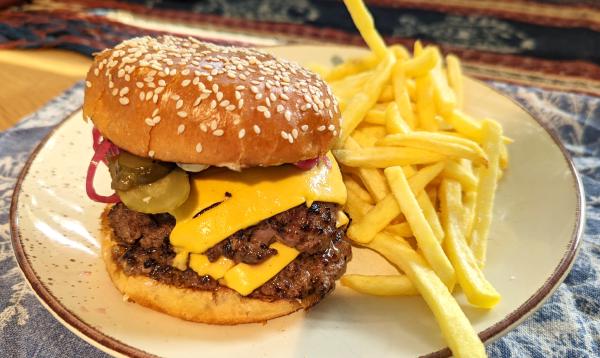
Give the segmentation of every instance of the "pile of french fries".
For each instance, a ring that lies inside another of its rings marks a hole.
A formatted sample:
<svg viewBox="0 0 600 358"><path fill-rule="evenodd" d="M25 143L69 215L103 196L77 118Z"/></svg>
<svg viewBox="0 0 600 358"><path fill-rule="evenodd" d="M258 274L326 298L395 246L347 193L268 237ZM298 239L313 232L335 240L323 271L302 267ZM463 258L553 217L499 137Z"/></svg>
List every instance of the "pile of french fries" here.
<svg viewBox="0 0 600 358"><path fill-rule="evenodd" d="M416 42L412 54L402 46L387 46L375 28L372 17L361 0L344 0L358 30L371 50L367 56L346 61L334 68L314 67L328 82L339 101L342 114L342 126L340 138L333 152L341 166L348 191L347 211L353 219L347 233L353 243L376 251L400 270L395 276L345 275L341 283L361 293L376 295L421 295L430 307L453 354L457 357L485 357L484 346L452 294L457 282L471 305L483 308L493 308L501 297L483 274L494 199L497 183L508 164L506 144L511 141L502 135L502 128L496 121L485 118L477 121L463 111L463 78L459 59L454 55L442 56L438 48Z"/></svg>

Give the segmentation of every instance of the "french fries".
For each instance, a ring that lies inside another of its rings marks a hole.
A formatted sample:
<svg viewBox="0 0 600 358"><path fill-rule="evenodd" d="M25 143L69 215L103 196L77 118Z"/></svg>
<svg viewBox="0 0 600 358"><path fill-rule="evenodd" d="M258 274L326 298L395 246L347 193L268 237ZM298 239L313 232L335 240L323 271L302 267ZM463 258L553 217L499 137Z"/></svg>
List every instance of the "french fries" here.
<svg viewBox="0 0 600 358"><path fill-rule="evenodd" d="M381 233L367 246L380 254L403 270L424 299L432 311L453 354L457 357L486 357L485 348L462 310L448 289L428 264L417 252L413 250L407 242L397 237L394 237Z"/></svg>
<svg viewBox="0 0 600 358"><path fill-rule="evenodd" d="M439 48L416 41L412 53L398 45L387 47L375 27L372 17L361 0L344 0L353 20L371 51L368 55L344 62L330 70L318 67L339 100L342 116L340 135L333 152L341 166L348 192L348 198L345 208L352 218L347 234L353 243L376 251L399 269L398 275L372 275L350 274L342 277L342 284L358 292L379 296L402 296L420 294L430 307L454 356L459 357L485 357L484 347L451 293L456 283L460 285L471 305L490 309L500 301L500 295L483 274L495 192L499 181L509 166L508 146L512 141L503 135L501 126L495 120L475 118L466 111L463 77L460 59L453 55L442 56Z"/></svg>
<svg viewBox="0 0 600 358"><path fill-rule="evenodd" d="M340 281L342 285L349 287L356 291L366 294L380 296L408 296L417 295L418 292L410 280L406 275L376 275L372 276L360 275L345 275Z"/></svg>

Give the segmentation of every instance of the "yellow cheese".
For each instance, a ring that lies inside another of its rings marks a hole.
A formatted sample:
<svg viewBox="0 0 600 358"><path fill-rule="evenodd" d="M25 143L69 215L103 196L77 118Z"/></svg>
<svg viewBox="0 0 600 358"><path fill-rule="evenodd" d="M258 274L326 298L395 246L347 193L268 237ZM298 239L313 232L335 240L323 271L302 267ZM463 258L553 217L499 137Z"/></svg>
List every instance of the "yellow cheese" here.
<svg viewBox="0 0 600 358"><path fill-rule="evenodd" d="M321 201L345 204L346 198L346 191L339 168L332 155L328 153L331 169L323 163L306 172L290 165L274 167L245 169L241 172L226 170L216 170L202 172L191 178L191 191L188 200L173 213L177 223L170 236L171 243L174 247L194 253L202 253L227 237L240 230L256 224L265 219L304 203L310 205L314 201ZM217 203L221 203L198 215L202 210Z"/></svg>
<svg viewBox="0 0 600 358"><path fill-rule="evenodd" d="M172 265L174 267L182 271L186 270L188 266L188 261L189 251L181 250L175 248L176 255L173 260Z"/></svg>
<svg viewBox="0 0 600 358"><path fill-rule="evenodd" d="M341 210L340 209L337 213L336 228L342 227L343 226L349 223L349 219L347 215Z"/></svg>
<svg viewBox="0 0 600 358"><path fill-rule="evenodd" d="M236 291L242 295L246 296L265 283L274 276L292 261L296 258L299 253L296 249L289 247L278 242L275 242L269 247L278 250L277 254L258 264L250 265L243 263L238 264L226 272L223 278L220 282L224 285Z"/></svg>
<svg viewBox="0 0 600 358"><path fill-rule="evenodd" d="M235 266L235 262L221 255L218 260L214 262L210 262L207 256L202 254L190 254L189 267L193 270L199 275L208 275L215 279L219 279L223 277L228 270Z"/></svg>

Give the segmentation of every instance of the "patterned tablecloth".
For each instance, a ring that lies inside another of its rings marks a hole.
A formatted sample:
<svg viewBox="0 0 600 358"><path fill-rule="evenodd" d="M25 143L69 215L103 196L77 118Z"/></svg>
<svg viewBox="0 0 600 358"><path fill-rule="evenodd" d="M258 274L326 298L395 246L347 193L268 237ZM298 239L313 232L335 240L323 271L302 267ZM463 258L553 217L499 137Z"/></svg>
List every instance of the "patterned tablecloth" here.
<svg viewBox="0 0 600 358"><path fill-rule="evenodd" d="M391 2L376 0L376 19L392 16L382 10L387 6L401 12L391 27L382 26L389 41L406 43L408 37L428 35L430 40L444 43L465 58L467 74L490 80L490 84L523 104L533 115L544 120L557 133L573 158L582 177L586 195L587 224L581 250L570 274L548 301L526 321L487 348L490 357L600 357L600 98L589 94L600 94L600 34L600 9L591 1L542 1L504 0L504 8L482 1L488 5L470 9L478 16L465 15L465 1L449 0L441 8L436 0ZM78 84L11 129L0 134L0 198L4 204L0 207L0 356L23 357L105 356L101 352L79 339L56 321L37 301L20 274L12 254L8 217L12 190L19 172L32 149L53 126L81 105L83 88ZM140 7L138 0L124 3L108 2L125 10L151 17L159 7L167 16L209 23L208 29L199 29L193 34L219 41L265 44L289 43L291 34L302 29L300 39L328 39L332 42L354 43L356 34L347 34L348 19L343 16L323 27L323 14L332 13L340 3L329 1L296 1L293 6L281 6L273 1L266 1L260 6L238 9L229 1L196 2L190 15L178 10L181 1L152 1L154 8ZM57 46L88 53L137 33L152 33L163 30L142 30L114 20L128 18L113 13L110 21L104 18L110 11L101 8L97 1L77 0L77 12L53 9L51 18L47 8L0 12L0 47L24 47ZM555 52L566 43L573 49L570 53ZM551 43L559 28L565 36L556 43ZM230 32L225 37L214 28L220 26ZM149 18L145 18L134 23L148 26ZM276 32L278 36L264 36L267 31ZM440 11L449 11L452 15L440 15ZM577 3L570 8L564 3Z"/></svg>

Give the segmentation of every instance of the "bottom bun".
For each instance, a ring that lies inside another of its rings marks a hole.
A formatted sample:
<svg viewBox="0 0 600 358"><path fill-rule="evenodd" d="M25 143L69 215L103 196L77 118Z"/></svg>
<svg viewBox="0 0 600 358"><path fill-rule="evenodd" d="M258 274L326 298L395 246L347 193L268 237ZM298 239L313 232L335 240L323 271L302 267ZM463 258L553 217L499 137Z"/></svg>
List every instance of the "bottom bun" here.
<svg viewBox="0 0 600 358"><path fill-rule="evenodd" d="M102 255L109 275L116 288L131 301L178 318L190 321L213 324L228 325L262 322L292 313L302 308L307 308L316 303L315 297L309 297L303 300L292 300L280 299L269 301L245 297L226 287L220 286L217 290L211 291L196 290L168 285L160 282L149 277L137 275L133 276L126 275L115 262L112 255L112 247L116 244L113 238L113 233L108 224L108 207L103 214L101 219L103 236L102 243Z"/></svg>

